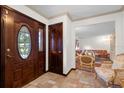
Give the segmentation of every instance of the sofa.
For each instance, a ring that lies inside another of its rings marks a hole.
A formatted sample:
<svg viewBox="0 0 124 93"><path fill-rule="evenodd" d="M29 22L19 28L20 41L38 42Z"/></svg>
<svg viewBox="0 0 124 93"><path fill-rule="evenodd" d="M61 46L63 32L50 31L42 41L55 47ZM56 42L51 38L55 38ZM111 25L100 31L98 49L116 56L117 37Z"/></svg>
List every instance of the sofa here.
<svg viewBox="0 0 124 93"><path fill-rule="evenodd" d="M93 51L96 57L103 58L109 58L110 56L110 55L107 50L86 50L89 51Z"/></svg>
<svg viewBox="0 0 124 93"><path fill-rule="evenodd" d="M109 58L110 54L106 51L108 50L94 50L95 53L97 57L105 58Z"/></svg>

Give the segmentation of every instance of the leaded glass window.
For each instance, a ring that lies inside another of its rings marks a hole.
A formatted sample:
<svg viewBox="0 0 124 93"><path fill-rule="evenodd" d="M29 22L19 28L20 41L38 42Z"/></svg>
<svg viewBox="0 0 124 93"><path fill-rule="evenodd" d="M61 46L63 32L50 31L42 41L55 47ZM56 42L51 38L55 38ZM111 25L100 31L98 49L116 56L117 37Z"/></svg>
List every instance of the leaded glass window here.
<svg viewBox="0 0 124 93"><path fill-rule="evenodd" d="M21 58L26 59L27 59L30 54L31 50L31 38L30 33L28 27L24 26L22 26L18 34L18 50L21 57Z"/></svg>

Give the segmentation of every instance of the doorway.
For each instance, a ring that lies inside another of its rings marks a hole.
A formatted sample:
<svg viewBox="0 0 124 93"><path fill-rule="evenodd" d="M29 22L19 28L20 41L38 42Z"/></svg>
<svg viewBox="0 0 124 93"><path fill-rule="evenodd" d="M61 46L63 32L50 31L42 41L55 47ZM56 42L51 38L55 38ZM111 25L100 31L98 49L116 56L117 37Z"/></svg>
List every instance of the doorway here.
<svg viewBox="0 0 124 93"><path fill-rule="evenodd" d="M104 61L108 61L113 60L113 59L115 55L115 37L116 39L115 34L115 23L114 21L111 21L107 22L99 23L95 24L87 25L78 26L75 31L76 31L75 33L76 39L75 37L76 44L75 48L76 52L76 68L78 69L82 69L81 63L83 62L79 60L81 59L82 56L82 61L85 56L85 55L92 56L95 62L94 64L94 68L96 66L101 66L101 65ZM89 56L88 58L90 59Z"/></svg>
<svg viewBox="0 0 124 93"><path fill-rule="evenodd" d="M49 71L60 74L63 74L63 23L56 23L58 24L49 25Z"/></svg>

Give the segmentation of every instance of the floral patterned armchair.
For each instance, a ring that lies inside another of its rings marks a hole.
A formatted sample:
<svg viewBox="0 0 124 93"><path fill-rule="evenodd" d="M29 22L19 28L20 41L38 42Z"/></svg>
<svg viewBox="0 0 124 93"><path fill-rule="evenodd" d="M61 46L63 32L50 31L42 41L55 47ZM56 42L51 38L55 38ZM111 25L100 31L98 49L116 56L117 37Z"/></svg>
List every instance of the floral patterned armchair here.
<svg viewBox="0 0 124 93"><path fill-rule="evenodd" d="M102 79L104 82L105 80L106 85L109 86L110 86L114 78L114 74L115 76L114 71L114 70L110 68L112 68L112 64L110 63L104 63L99 67L95 67L95 69L96 79L98 77Z"/></svg>
<svg viewBox="0 0 124 93"><path fill-rule="evenodd" d="M115 84L119 84L119 79L118 81L119 77L123 78L122 77L124 78L124 70L118 70L117 74L116 76L115 71L112 67L114 66L114 62L118 63L119 66L119 63L123 63L124 61L124 54L119 54L121 55L117 55L114 60L113 63L109 62L108 64L108 62L104 63L99 67L95 67L96 77L97 79L97 76L103 80L104 82L105 80L105 82L108 87L114 83Z"/></svg>

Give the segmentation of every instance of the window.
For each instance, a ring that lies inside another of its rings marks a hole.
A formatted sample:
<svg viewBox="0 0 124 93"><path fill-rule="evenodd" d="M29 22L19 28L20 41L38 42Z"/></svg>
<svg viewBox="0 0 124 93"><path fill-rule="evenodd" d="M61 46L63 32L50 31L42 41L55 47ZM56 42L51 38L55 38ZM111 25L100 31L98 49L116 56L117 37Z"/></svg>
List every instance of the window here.
<svg viewBox="0 0 124 93"><path fill-rule="evenodd" d="M26 26L22 26L18 34L18 50L21 57L21 58L26 59L27 59L30 54L31 50L31 38L29 30Z"/></svg>
<svg viewBox="0 0 124 93"><path fill-rule="evenodd" d="M38 32L39 36L39 51L43 51L43 29L39 28L39 34Z"/></svg>
<svg viewBox="0 0 124 93"><path fill-rule="evenodd" d="M52 35L51 42L51 50L53 50L54 52L55 48L54 44L55 46L54 41L54 33L50 34Z"/></svg>

